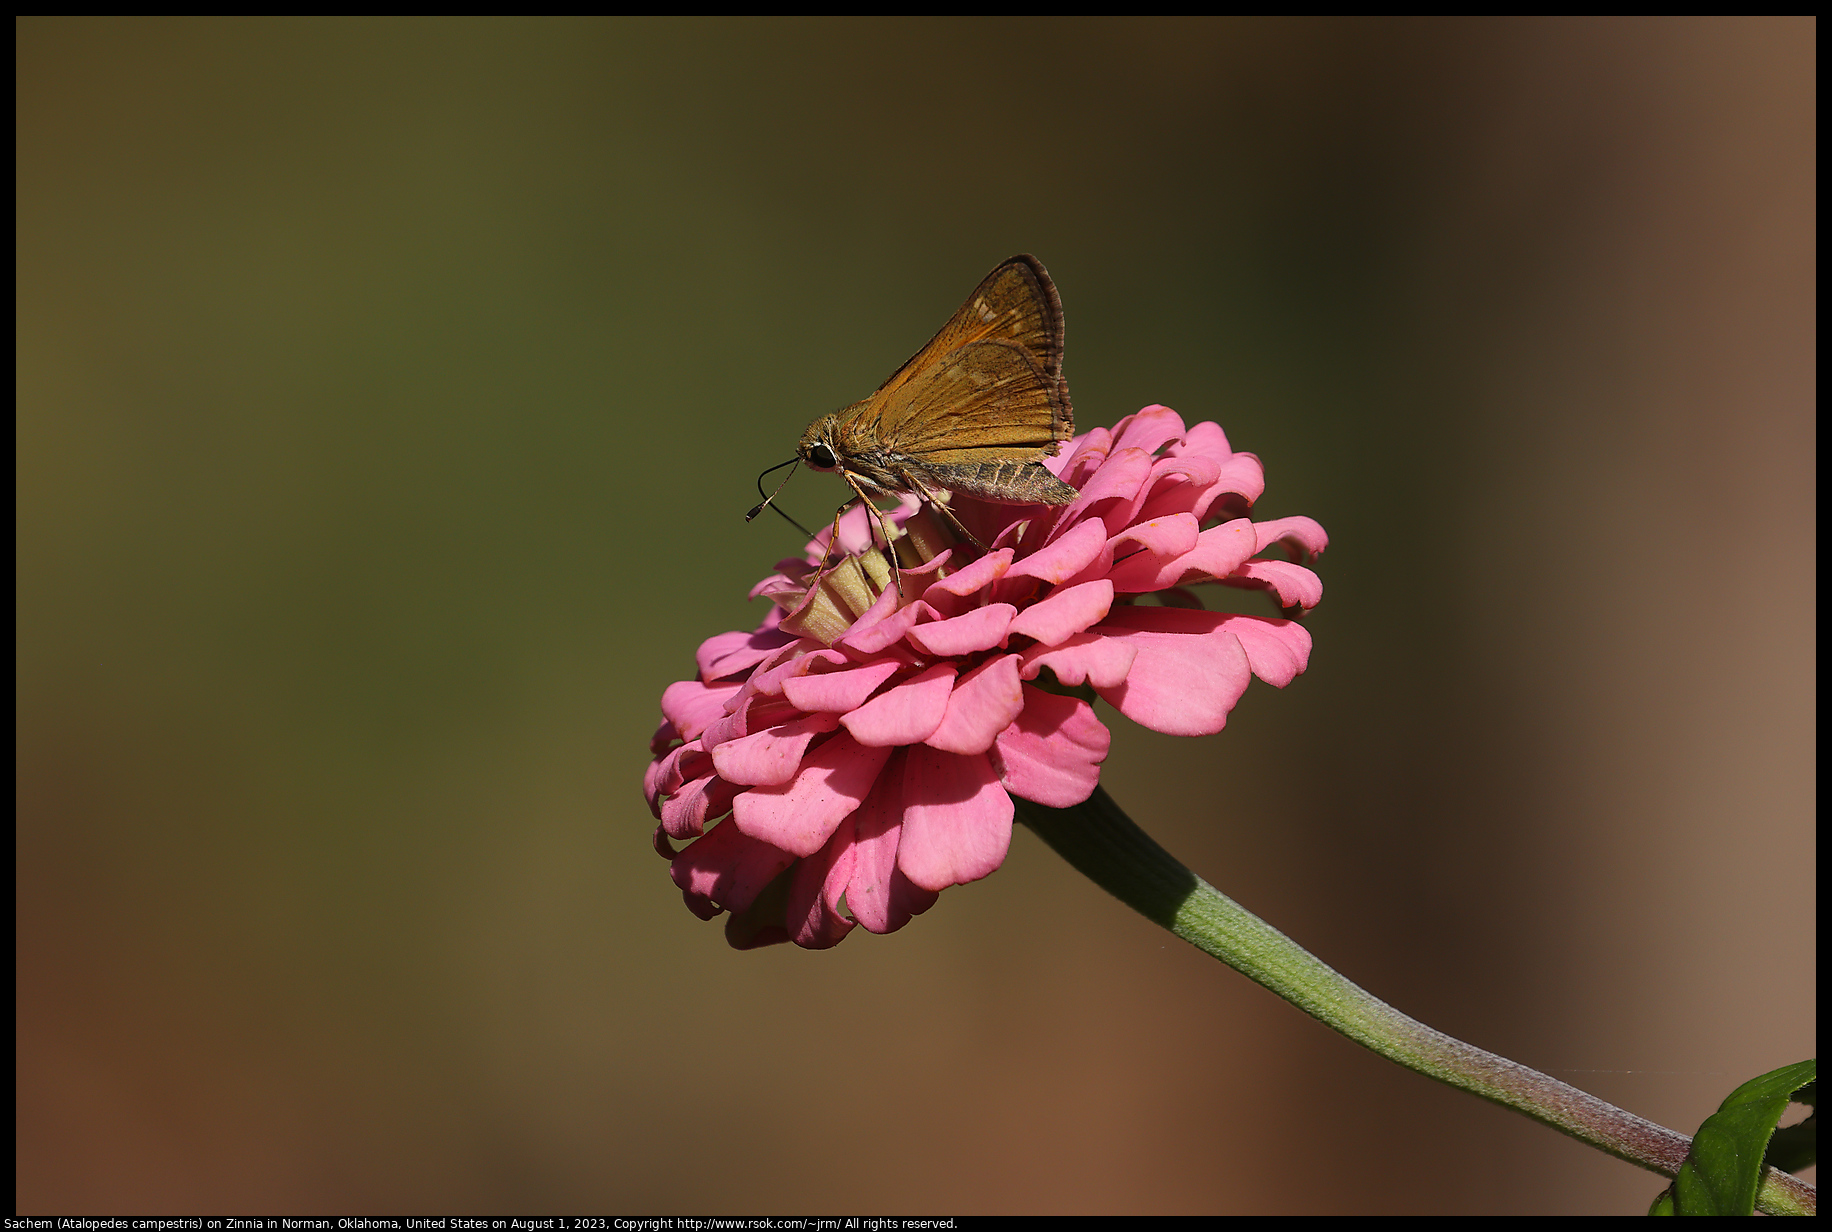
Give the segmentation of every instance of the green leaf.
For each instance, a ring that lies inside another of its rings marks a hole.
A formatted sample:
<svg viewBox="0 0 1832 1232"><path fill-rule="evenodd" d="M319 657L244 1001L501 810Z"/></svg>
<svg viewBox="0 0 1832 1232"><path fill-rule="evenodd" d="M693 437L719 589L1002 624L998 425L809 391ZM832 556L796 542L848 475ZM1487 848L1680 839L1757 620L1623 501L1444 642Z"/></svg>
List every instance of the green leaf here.
<svg viewBox="0 0 1832 1232"><path fill-rule="evenodd" d="M1816 1111L1798 1124L1778 1129L1771 1140L1765 1158L1765 1164L1793 1174L1816 1163ZM1793 1095L1791 1101L1816 1108L1816 1082L1807 1085Z"/></svg>
<svg viewBox="0 0 1832 1232"><path fill-rule="evenodd" d="M1753 1211L1768 1149L1778 1121L1794 1094L1815 1081L1816 1062L1809 1060L1765 1074L1738 1087L1701 1126L1674 1183L1650 1208L1649 1214L1749 1216Z"/></svg>

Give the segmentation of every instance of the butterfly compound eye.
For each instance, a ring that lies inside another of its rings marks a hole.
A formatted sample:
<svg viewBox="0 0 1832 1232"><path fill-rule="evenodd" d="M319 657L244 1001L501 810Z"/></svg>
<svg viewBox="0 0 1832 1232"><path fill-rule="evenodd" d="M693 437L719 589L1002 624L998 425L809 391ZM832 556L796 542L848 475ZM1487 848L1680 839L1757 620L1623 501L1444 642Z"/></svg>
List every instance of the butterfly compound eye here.
<svg viewBox="0 0 1832 1232"><path fill-rule="evenodd" d="M831 449L825 443L817 443L809 448L804 456L805 460L811 467L824 470L835 468L837 460Z"/></svg>

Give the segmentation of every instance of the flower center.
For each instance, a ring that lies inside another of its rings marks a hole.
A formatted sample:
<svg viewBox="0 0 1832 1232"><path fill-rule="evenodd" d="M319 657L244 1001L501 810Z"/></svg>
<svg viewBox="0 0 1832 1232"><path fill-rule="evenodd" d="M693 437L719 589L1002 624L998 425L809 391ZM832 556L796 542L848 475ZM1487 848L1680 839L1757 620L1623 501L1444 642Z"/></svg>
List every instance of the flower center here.
<svg viewBox="0 0 1832 1232"><path fill-rule="evenodd" d="M878 603L886 590L894 588L891 564L883 548L874 541L866 550L839 555L835 563L817 572L811 565L804 586L786 585L769 592L769 597L787 612L778 626L787 632L832 646L845 636L856 620ZM956 537L921 504L912 509L899 509L873 521L881 527L888 521L892 548L901 571L918 570L956 542ZM905 585L903 602L912 601L917 588ZM951 571L946 562L935 571L936 578Z"/></svg>

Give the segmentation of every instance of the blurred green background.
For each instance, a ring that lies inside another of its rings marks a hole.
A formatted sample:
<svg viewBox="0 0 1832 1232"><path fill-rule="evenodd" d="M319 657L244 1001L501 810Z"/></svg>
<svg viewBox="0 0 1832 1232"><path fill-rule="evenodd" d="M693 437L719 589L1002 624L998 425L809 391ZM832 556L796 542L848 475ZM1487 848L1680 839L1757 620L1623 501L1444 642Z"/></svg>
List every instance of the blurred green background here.
<svg viewBox="0 0 1832 1232"><path fill-rule="evenodd" d="M742 523L759 469L787 458L806 421L874 389L1003 257L1030 250L1050 265L1067 307L1069 376L1082 428L1164 401L1266 460L1264 515L1311 514L1331 532L1310 672L1283 693L1256 684L1222 736L1186 742L1113 723L1109 788L1173 852L1359 982L1425 1020L1689 1133L1737 1082L1814 1051L1814 22L55 20L17 24L17 1202L22 1213L1640 1212L1659 1180L1367 1055L1117 905L1022 831L1004 868L888 938L856 933L833 952L736 952L686 911L653 852L639 784L660 695L706 636L760 619L743 594L798 538L779 520ZM799 475L784 500L806 522L844 495L831 477Z"/></svg>

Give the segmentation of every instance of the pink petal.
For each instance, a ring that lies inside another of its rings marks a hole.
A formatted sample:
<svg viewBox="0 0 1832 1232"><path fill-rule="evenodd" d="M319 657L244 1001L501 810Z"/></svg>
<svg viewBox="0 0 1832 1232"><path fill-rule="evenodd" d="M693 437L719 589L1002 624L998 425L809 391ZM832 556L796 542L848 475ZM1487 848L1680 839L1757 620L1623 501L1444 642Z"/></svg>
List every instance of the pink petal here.
<svg viewBox="0 0 1832 1232"><path fill-rule="evenodd" d="M1117 562L1110 573L1117 591L1128 593L1143 593L1166 588L1194 575L1198 578L1224 578L1250 557L1256 549L1256 538L1252 523L1243 518L1203 531L1189 550L1171 555L1144 553Z"/></svg>
<svg viewBox="0 0 1832 1232"><path fill-rule="evenodd" d="M1295 621L1239 615L1228 616L1222 625L1240 640L1253 673L1269 684L1282 688L1306 669L1312 642L1309 632Z"/></svg>
<svg viewBox="0 0 1832 1232"><path fill-rule="evenodd" d="M659 811L663 829L668 836L679 839L693 838L701 834L707 820L722 817L729 809L739 787L718 776L706 776L685 784L681 790L662 803Z"/></svg>
<svg viewBox="0 0 1832 1232"><path fill-rule="evenodd" d="M883 618L869 623L862 617L838 644L853 652L866 656L876 656L903 638L911 627L921 621L935 618L935 610L925 602L918 600L902 608L889 611ZM882 597L872 610L876 612L884 602ZM894 597L894 591L887 589L883 595Z"/></svg>
<svg viewBox="0 0 1832 1232"><path fill-rule="evenodd" d="M1148 482L1149 494L1134 517L1136 521L1147 521L1177 513L1194 513L1206 494L1212 489L1219 475L1219 464L1209 459L1195 456L1159 458L1154 466L1153 477Z"/></svg>
<svg viewBox="0 0 1832 1232"><path fill-rule="evenodd" d="M1128 449L1114 452L1081 489L1081 498L1066 507L1064 518L1080 517L1100 502L1117 499L1121 504L1100 514L1110 536L1123 529L1130 512L1132 499L1150 474L1152 457L1140 450Z"/></svg>
<svg viewBox="0 0 1832 1232"><path fill-rule="evenodd" d="M919 745L907 749L903 787L903 832L898 851L898 866L915 886L936 891L984 877L1001 865L1009 848L1014 808L985 755L961 756Z"/></svg>
<svg viewBox="0 0 1832 1232"><path fill-rule="evenodd" d="M652 755L658 757L670 750L681 738L673 723L664 717L651 737L650 748Z"/></svg>
<svg viewBox="0 0 1832 1232"><path fill-rule="evenodd" d="M852 622L845 640L863 635L898 612L901 605L899 596L895 587L886 587L869 608ZM811 590L808 602L816 602L816 597ZM936 560L948 555L945 550ZM901 632L890 640L894 641L901 636Z"/></svg>
<svg viewBox="0 0 1832 1232"><path fill-rule="evenodd" d="M1137 657L1123 684L1109 689L1095 685L1101 696L1135 721L1154 730L1173 735L1204 735L1220 731L1251 678L1247 657L1237 637L1223 626L1225 614L1166 608L1127 607L1115 610L1095 632L1137 649Z"/></svg>
<svg viewBox="0 0 1832 1232"><path fill-rule="evenodd" d="M741 704L730 713L709 724L700 737L700 743L709 751L721 744L780 724L800 716L795 707L783 698L764 698L752 694L736 698Z"/></svg>
<svg viewBox="0 0 1832 1232"><path fill-rule="evenodd" d="M671 861L679 854L673 847L662 827L658 825L652 833L652 847L658 854Z"/></svg>
<svg viewBox="0 0 1832 1232"><path fill-rule="evenodd" d="M1135 544L1146 551L1170 554L1188 552L1196 547L1200 531L1199 522L1187 512L1145 522L1129 525L1112 539L1116 564L1133 550L1128 545Z"/></svg>
<svg viewBox="0 0 1832 1232"><path fill-rule="evenodd" d="M869 747L885 747L918 743L933 733L944 717L956 670L951 664L938 664L919 675L890 689L839 720L859 743Z"/></svg>
<svg viewBox="0 0 1832 1232"><path fill-rule="evenodd" d="M1079 490L1105 461L1112 449L1112 436L1107 428L1097 427L1074 441L1055 458L1045 458L1044 463L1054 474Z"/></svg>
<svg viewBox="0 0 1832 1232"><path fill-rule="evenodd" d="M911 628L907 635L909 642L931 655L952 657L975 653L1000 645L1004 640L1011 621L1017 610L1012 604L994 603L952 618L919 625Z"/></svg>
<svg viewBox="0 0 1832 1232"><path fill-rule="evenodd" d="M1228 510L1238 516L1262 494L1265 486L1263 466L1257 457L1249 453L1237 453L1222 462L1220 473L1216 480L1193 511L1198 518L1205 518L1219 506Z"/></svg>
<svg viewBox="0 0 1832 1232"><path fill-rule="evenodd" d="M1114 594L1113 583L1103 578L1074 586L1061 588L1047 598L1020 611L1009 627L1008 635L1028 636L1047 646L1057 645L1101 620L1110 610Z"/></svg>
<svg viewBox="0 0 1832 1232"><path fill-rule="evenodd" d="M837 732L806 757L793 781L777 787L754 787L737 795L733 802L733 821L747 834L797 856L808 856L819 850L842 819L856 809L870 789L890 752L887 748L863 747L848 734Z"/></svg>
<svg viewBox="0 0 1832 1232"><path fill-rule="evenodd" d="M1166 444L1185 436L1185 426L1179 414L1170 408L1155 403L1123 419L1114 428L1114 452L1127 448L1138 448L1148 454L1154 454Z"/></svg>
<svg viewBox="0 0 1832 1232"><path fill-rule="evenodd" d="M1011 794L1051 807L1068 807L1088 799L1099 780L1099 767L1110 750L1111 734L1081 699L1059 696L1028 685L1024 686L1024 708L1018 719L998 737L991 755L1005 787Z"/></svg>
<svg viewBox="0 0 1832 1232"><path fill-rule="evenodd" d="M734 912L726 917L724 933L727 944L735 950L746 951L784 943L791 939L783 918L785 897L761 893L751 907L741 912Z"/></svg>
<svg viewBox="0 0 1832 1232"><path fill-rule="evenodd" d="M788 782L795 774L809 743L818 735L834 730L841 718L833 712L800 716L788 722L719 744L712 751L713 764L721 777L733 783L748 786L774 786Z"/></svg>
<svg viewBox="0 0 1832 1232"><path fill-rule="evenodd" d="M937 892L915 888L896 866L897 849L902 835L903 808L904 754L898 751L870 795L852 819L855 825L853 874L845 894L846 903L855 919L871 932L882 934L901 928L913 915L922 913L937 900Z"/></svg>
<svg viewBox="0 0 1832 1232"><path fill-rule="evenodd" d="M938 728L924 742L932 747L959 754L985 753L999 734L1013 722L1024 705L1018 672L1018 655L1007 655L987 662L960 678L948 699L946 714Z"/></svg>
<svg viewBox="0 0 1832 1232"><path fill-rule="evenodd" d="M747 597L754 598L801 591L806 589L808 579L814 571L814 566L806 560L794 558L777 561L775 573L767 576L751 589Z"/></svg>
<svg viewBox="0 0 1832 1232"><path fill-rule="evenodd" d="M1027 680L1035 679L1043 668L1048 668L1062 684L1073 686L1089 682L1096 690L1120 686L1128 677L1138 651L1126 641L1104 636L1098 628L1074 636L1054 647L1039 645L1022 653L1020 675Z"/></svg>
<svg viewBox="0 0 1832 1232"><path fill-rule="evenodd" d="M809 652L803 647L784 661L771 666L766 670L755 670L746 683L756 693L766 696L782 696L784 684L788 679L805 675L819 668L846 667L851 666L851 661L838 651L823 648Z"/></svg>
<svg viewBox="0 0 1832 1232"><path fill-rule="evenodd" d="M1195 455L1210 458L1218 462L1223 462L1236 455L1220 426L1212 421L1202 421L1190 427L1182 441L1172 444L1165 452L1170 455L1177 456Z"/></svg>
<svg viewBox="0 0 1832 1232"><path fill-rule="evenodd" d="M664 691L661 702L663 714L672 722L682 739L690 740L698 737L707 725L725 713L724 704L737 694L743 686L738 683L707 685L695 680L672 683Z"/></svg>
<svg viewBox="0 0 1832 1232"><path fill-rule="evenodd" d="M703 642L695 656L702 680L710 682L746 671L784 646L799 640L794 635L772 628L747 633L740 631L717 635Z"/></svg>
<svg viewBox="0 0 1832 1232"><path fill-rule="evenodd" d="M1322 596L1321 579L1311 570L1287 561L1269 560L1252 560L1241 566L1230 575L1230 579L1246 579L1257 587L1269 590L1276 594L1281 608L1297 606L1307 610L1319 603Z"/></svg>
<svg viewBox="0 0 1832 1232"><path fill-rule="evenodd" d="M655 816L659 819L660 797L678 791L687 782L711 773L711 760L698 740L676 747L652 764L645 776L645 792Z"/></svg>
<svg viewBox="0 0 1832 1232"><path fill-rule="evenodd" d="M939 596L944 594L958 597L970 595L982 589L1004 575L1012 563L1013 549L1005 548L987 554L961 569L930 584L922 593L922 597L934 604Z"/></svg>
<svg viewBox="0 0 1832 1232"><path fill-rule="evenodd" d="M695 914L707 920L721 909L739 911L748 908L762 890L794 860L789 853L741 832L737 826L728 823L719 825L686 848L672 863L671 876Z"/></svg>
<svg viewBox="0 0 1832 1232"><path fill-rule="evenodd" d="M896 673L901 664L895 660L887 659L853 669L794 677L783 682L785 697L801 711L849 711L858 707L886 680Z"/></svg>
<svg viewBox="0 0 1832 1232"><path fill-rule="evenodd" d="M1276 542L1284 541L1306 558L1321 554L1327 547L1328 535L1314 519L1303 516L1293 516L1254 524L1257 540L1256 556Z"/></svg>
<svg viewBox="0 0 1832 1232"><path fill-rule="evenodd" d="M810 949L830 948L844 938L854 925L839 912L839 901L853 875L856 859L852 830L857 813L842 822L832 837L819 853L800 862L792 878L785 915L787 930L795 944Z"/></svg>
<svg viewBox="0 0 1832 1232"><path fill-rule="evenodd" d="M1035 577L1049 583L1059 583L1082 571L1098 558L1107 544L1108 536L1105 526L1097 520L1089 519L1077 524L1040 550L1013 565L1007 574L1008 579L1023 576Z"/></svg>

